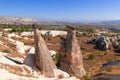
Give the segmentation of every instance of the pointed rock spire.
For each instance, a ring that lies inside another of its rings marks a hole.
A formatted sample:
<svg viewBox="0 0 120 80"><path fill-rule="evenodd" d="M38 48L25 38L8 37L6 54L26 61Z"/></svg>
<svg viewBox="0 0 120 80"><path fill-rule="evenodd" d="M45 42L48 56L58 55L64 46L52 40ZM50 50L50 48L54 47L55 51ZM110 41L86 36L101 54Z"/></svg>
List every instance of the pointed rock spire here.
<svg viewBox="0 0 120 80"><path fill-rule="evenodd" d="M34 33L34 37L35 49L35 63L36 67L40 69L42 73L46 75L48 77L54 77L54 70L58 69L57 68L49 53L49 51L47 47L45 42L41 36L39 31L37 27L37 24L33 24Z"/></svg>
<svg viewBox="0 0 120 80"><path fill-rule="evenodd" d="M72 26L67 26L68 30L67 32L67 36L66 39L62 38L61 39L61 48L60 52L61 50L60 55L60 65L63 69L69 73L69 74L74 75L78 77L81 77L86 74L84 69L83 66L83 62L82 55L78 41L75 35L75 28L71 27Z"/></svg>

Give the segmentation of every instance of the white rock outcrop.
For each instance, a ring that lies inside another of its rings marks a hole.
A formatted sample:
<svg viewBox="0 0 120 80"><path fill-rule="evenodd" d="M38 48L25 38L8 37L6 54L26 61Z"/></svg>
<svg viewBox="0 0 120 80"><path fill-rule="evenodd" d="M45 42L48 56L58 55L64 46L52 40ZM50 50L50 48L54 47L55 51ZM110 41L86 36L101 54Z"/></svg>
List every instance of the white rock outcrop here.
<svg viewBox="0 0 120 80"><path fill-rule="evenodd" d="M21 36L27 36L34 35L34 33L32 32L23 32L22 31Z"/></svg>
<svg viewBox="0 0 120 80"><path fill-rule="evenodd" d="M16 45L16 48L18 52L24 54L25 52L25 50L29 50L31 47L32 46L24 45L24 43L19 41L14 40L11 38L5 38L8 40L13 44Z"/></svg>
<svg viewBox="0 0 120 80"><path fill-rule="evenodd" d="M50 50L49 52L52 58L53 57L54 57L56 53L54 50Z"/></svg>
<svg viewBox="0 0 120 80"><path fill-rule="evenodd" d="M67 32L65 31L53 30L41 30L41 34L43 35L55 37L56 36L63 35L67 35Z"/></svg>
<svg viewBox="0 0 120 80"><path fill-rule="evenodd" d="M55 73L55 78L59 78L57 77L62 76L63 78L67 78L71 76L66 72L63 71L59 69L56 69L54 73Z"/></svg>
<svg viewBox="0 0 120 80"><path fill-rule="evenodd" d="M12 34L7 34L8 39L9 38L14 37L18 37L20 36L14 33L10 33Z"/></svg>
<svg viewBox="0 0 120 80"><path fill-rule="evenodd" d="M17 51L24 54L25 52L25 47L24 43L19 41L15 41L16 45L16 47Z"/></svg>
<svg viewBox="0 0 120 80"><path fill-rule="evenodd" d="M61 35L67 35L67 32L65 31L53 30L40 30L40 34L48 36L52 36L53 37ZM27 36L34 35L33 32L23 32L22 31L21 36Z"/></svg>

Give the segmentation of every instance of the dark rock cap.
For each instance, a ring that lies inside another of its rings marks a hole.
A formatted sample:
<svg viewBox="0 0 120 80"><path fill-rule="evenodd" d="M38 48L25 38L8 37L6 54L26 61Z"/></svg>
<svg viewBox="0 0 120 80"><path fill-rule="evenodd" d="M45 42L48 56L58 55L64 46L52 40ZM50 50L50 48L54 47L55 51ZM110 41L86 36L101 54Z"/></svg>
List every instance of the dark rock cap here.
<svg viewBox="0 0 120 80"><path fill-rule="evenodd" d="M34 30L35 29L38 28L38 24L36 23L35 22L32 26Z"/></svg>
<svg viewBox="0 0 120 80"><path fill-rule="evenodd" d="M67 28L73 30L75 30L75 28L69 25L66 25Z"/></svg>

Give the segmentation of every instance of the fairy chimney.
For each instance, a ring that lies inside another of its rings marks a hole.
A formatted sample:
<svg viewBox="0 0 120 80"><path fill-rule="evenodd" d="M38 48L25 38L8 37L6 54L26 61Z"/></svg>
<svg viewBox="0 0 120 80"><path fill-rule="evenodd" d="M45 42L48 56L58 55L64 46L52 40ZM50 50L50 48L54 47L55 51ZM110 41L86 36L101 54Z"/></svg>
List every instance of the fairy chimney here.
<svg viewBox="0 0 120 80"><path fill-rule="evenodd" d="M37 27L37 24L33 24L34 33L34 37L35 49L35 66L40 69L40 71L44 74L46 75L44 76L50 77L54 77L54 70L58 69L57 68L49 53L49 51L47 47L45 42L41 36L39 31Z"/></svg>
<svg viewBox="0 0 120 80"><path fill-rule="evenodd" d="M86 73L83 67L83 62L82 55L78 41L75 35L75 28L71 27L72 26L67 26L68 29L67 34L66 40L65 38L61 38L61 42L60 55L60 67L62 68L70 74L78 77L81 77L86 74Z"/></svg>

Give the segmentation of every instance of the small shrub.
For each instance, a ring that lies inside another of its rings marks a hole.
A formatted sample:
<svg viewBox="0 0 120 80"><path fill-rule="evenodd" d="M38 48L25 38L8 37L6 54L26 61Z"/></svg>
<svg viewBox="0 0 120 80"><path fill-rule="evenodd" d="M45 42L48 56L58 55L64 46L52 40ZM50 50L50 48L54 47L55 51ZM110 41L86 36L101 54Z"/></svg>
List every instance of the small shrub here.
<svg viewBox="0 0 120 80"><path fill-rule="evenodd" d="M79 49L84 50L86 49L82 47Z"/></svg>
<svg viewBox="0 0 120 80"><path fill-rule="evenodd" d="M81 34L84 36L87 36L87 34L85 33Z"/></svg>
<svg viewBox="0 0 120 80"><path fill-rule="evenodd" d="M107 72L111 72L112 70L109 66L106 70Z"/></svg>
<svg viewBox="0 0 120 80"><path fill-rule="evenodd" d="M10 51L6 49L1 52L7 53L10 53Z"/></svg>
<svg viewBox="0 0 120 80"><path fill-rule="evenodd" d="M9 32L16 32L18 31L14 28Z"/></svg>
<svg viewBox="0 0 120 80"><path fill-rule="evenodd" d="M42 37L45 37L43 36L45 35L41 34Z"/></svg>
<svg viewBox="0 0 120 80"><path fill-rule="evenodd" d="M57 52L54 59L57 63L59 59L60 54L59 56L59 52Z"/></svg>
<svg viewBox="0 0 120 80"><path fill-rule="evenodd" d="M109 52L104 52L104 55L107 55L108 53Z"/></svg>
<svg viewBox="0 0 120 80"><path fill-rule="evenodd" d="M96 58L95 57L93 54L90 54L88 57L88 59L92 60Z"/></svg>
<svg viewBox="0 0 120 80"><path fill-rule="evenodd" d="M90 80L88 76L86 76L88 75L84 76L84 80Z"/></svg>
<svg viewBox="0 0 120 80"><path fill-rule="evenodd" d="M112 61L110 58L108 61L108 63Z"/></svg>
<svg viewBox="0 0 120 80"><path fill-rule="evenodd" d="M75 33L76 37L79 37L79 33L77 32Z"/></svg>
<svg viewBox="0 0 120 80"><path fill-rule="evenodd" d="M46 39L49 41L52 39L50 38Z"/></svg>

